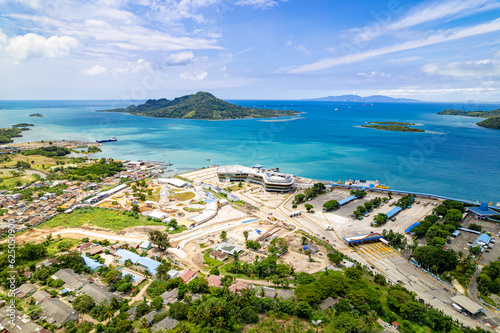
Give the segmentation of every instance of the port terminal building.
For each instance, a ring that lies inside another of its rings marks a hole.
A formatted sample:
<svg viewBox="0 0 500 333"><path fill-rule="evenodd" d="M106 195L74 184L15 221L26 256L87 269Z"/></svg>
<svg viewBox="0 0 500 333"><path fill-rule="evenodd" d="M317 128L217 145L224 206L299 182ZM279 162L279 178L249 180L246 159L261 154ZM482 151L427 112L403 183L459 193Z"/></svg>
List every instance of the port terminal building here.
<svg viewBox="0 0 500 333"><path fill-rule="evenodd" d="M354 246L375 241L377 241L383 238L383 235L379 233L371 232L373 233L366 234L347 237L342 238L346 244L346 245L350 246Z"/></svg>
<svg viewBox="0 0 500 333"><path fill-rule="evenodd" d="M457 295L459 296L452 297L451 300L459 307L453 306L457 310L463 309L461 311L465 311L473 317L477 314L485 311L485 308L476 303L467 297L462 295Z"/></svg>
<svg viewBox="0 0 500 333"><path fill-rule="evenodd" d="M271 192L286 193L292 191L295 179L293 175L279 172L279 169L265 169L260 165L256 165L252 167L248 167L237 165L233 165L229 166L217 167L217 177L220 182L246 182L263 186L266 191Z"/></svg>

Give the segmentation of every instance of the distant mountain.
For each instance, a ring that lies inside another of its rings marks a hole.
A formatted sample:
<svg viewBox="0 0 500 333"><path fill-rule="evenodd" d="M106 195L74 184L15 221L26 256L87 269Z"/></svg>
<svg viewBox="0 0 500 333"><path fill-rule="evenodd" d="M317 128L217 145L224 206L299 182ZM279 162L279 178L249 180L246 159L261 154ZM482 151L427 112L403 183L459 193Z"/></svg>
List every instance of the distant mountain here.
<svg viewBox="0 0 500 333"><path fill-rule="evenodd" d="M400 98L394 98L386 96L380 95L374 95L366 97L362 97L358 95L342 95L340 96L331 96L319 98L311 99L307 99L304 101L321 101L344 102L350 102L367 103L371 103L375 102L380 103L409 103L422 102L414 99Z"/></svg>
<svg viewBox="0 0 500 333"><path fill-rule="evenodd" d="M137 106L131 105L126 108L102 110L106 112L122 112L150 117L169 118L180 118L191 119L214 120L252 118L265 118L289 116L294 116L300 113L296 111L288 111L269 109L261 109L238 106L224 101L207 92L200 92L176 98L173 100L162 99L154 100L149 100L145 103Z"/></svg>

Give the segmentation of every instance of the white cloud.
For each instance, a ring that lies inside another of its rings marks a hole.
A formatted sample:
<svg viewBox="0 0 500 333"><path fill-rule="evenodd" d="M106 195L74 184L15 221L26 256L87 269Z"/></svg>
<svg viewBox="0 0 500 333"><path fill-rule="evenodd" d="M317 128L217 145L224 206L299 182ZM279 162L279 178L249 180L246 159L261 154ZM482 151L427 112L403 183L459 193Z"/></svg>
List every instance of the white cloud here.
<svg viewBox="0 0 500 333"><path fill-rule="evenodd" d="M144 59L140 58L142 59L138 59L135 63L128 62L125 66L115 67L114 72L119 74L124 73L137 73L147 68L151 68L151 64Z"/></svg>
<svg viewBox="0 0 500 333"><path fill-rule="evenodd" d="M388 62L393 63L407 63L417 61L423 59L421 56L408 56L410 57L397 58L393 59L389 59Z"/></svg>
<svg viewBox="0 0 500 333"><path fill-rule="evenodd" d="M81 71L83 75L93 76L101 74L104 74L107 70L107 68L100 65L95 65L89 68L85 69L84 69Z"/></svg>
<svg viewBox="0 0 500 333"><path fill-rule="evenodd" d="M455 77L461 77L465 78L470 77L481 77L500 76L500 61L488 59L485 59L476 61L456 62L446 63L444 64L432 63L422 66L422 71L429 75L437 75Z"/></svg>
<svg viewBox="0 0 500 333"><path fill-rule="evenodd" d="M53 36L46 38L40 35L33 33L27 33L29 34L13 37L15 38L8 39L4 36L3 38L6 45L5 51L13 57L17 61L29 58L40 57L50 58L67 55L79 46L78 40L73 37L65 36Z"/></svg>
<svg viewBox="0 0 500 333"><path fill-rule="evenodd" d="M278 5L278 2L273 0L240 0L236 2L236 5L245 6L251 6L255 8L259 8L263 9L266 8L270 8Z"/></svg>
<svg viewBox="0 0 500 333"><path fill-rule="evenodd" d="M499 90L491 87L478 87L476 88L440 88L430 89L408 88L390 89L382 90L377 93L381 95L402 96L427 95L445 95L450 94L457 95L455 94L466 95L475 95L479 93L489 93L496 92Z"/></svg>
<svg viewBox="0 0 500 333"><path fill-rule="evenodd" d="M454 17L467 16L480 12L498 8L500 4L493 0L470 0L466 1L460 0L449 0L451 1L427 3L415 6L406 16L398 20L394 20L394 16L396 16L401 9L399 8L372 13L375 19L374 24L359 28L352 29L349 31L356 33L354 40L364 42L388 33L410 28L421 24Z"/></svg>
<svg viewBox="0 0 500 333"><path fill-rule="evenodd" d="M302 45L293 45L295 44L291 41L287 41L286 44L287 47L293 47L293 49L294 49L301 52L306 55L309 55L311 53L305 46L301 44Z"/></svg>
<svg viewBox="0 0 500 333"><path fill-rule="evenodd" d="M441 2L437 2L425 7L419 6L409 15L391 24L386 28L389 30L398 30L415 26L427 22L443 19L460 13L464 13L469 15L477 11L485 8L489 9L489 6L485 7L484 6L494 3L496 1L486 0L469 0L465 1L461 0L451 0L453 1Z"/></svg>
<svg viewBox="0 0 500 333"><path fill-rule="evenodd" d="M378 70L374 70L369 73L361 72L356 74L359 76L362 76L370 78L380 77L384 78L389 77L391 77L391 74L388 74Z"/></svg>
<svg viewBox="0 0 500 333"><path fill-rule="evenodd" d="M424 39L410 41L403 43L351 54L341 57L324 59L319 61L294 68L288 71L290 73L302 73L320 70L330 68L336 66L362 61L374 57L387 54L419 48L469 37L492 32L500 31L500 18L496 20L470 27L455 29L451 29L435 33Z"/></svg>
<svg viewBox="0 0 500 333"><path fill-rule="evenodd" d="M204 79L208 74L206 71L196 71L198 72L190 73L184 73L180 74L180 78L186 80L196 80L200 81Z"/></svg>
<svg viewBox="0 0 500 333"><path fill-rule="evenodd" d="M168 65L183 65L191 63L195 58L194 54L190 51L184 51L186 52L174 53L176 54L171 54L165 58L165 64Z"/></svg>

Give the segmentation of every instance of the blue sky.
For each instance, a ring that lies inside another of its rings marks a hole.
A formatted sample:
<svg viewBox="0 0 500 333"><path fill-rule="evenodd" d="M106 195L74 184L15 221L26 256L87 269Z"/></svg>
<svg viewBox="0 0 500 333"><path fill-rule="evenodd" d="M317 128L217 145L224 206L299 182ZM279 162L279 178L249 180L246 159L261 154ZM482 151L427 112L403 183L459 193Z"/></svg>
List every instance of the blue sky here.
<svg viewBox="0 0 500 333"><path fill-rule="evenodd" d="M369 95L379 94L433 101L460 101L500 102L500 2L491 0L400 1L268 0L52 0L0 0L0 99L124 99L171 98L203 90L225 99L298 99L347 94Z"/></svg>

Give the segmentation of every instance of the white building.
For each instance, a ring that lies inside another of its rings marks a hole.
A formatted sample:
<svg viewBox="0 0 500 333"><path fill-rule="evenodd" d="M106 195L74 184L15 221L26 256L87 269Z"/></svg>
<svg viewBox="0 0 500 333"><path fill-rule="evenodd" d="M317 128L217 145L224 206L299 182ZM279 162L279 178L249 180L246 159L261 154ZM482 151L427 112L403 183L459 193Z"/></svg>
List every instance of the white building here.
<svg viewBox="0 0 500 333"><path fill-rule="evenodd" d="M281 173L279 171L271 169L264 169L260 166L248 167L237 165L230 166L217 167L217 174L219 181L224 182L250 182L250 183L262 185L266 191L273 192L287 192L291 191L295 179L293 175Z"/></svg>

